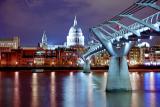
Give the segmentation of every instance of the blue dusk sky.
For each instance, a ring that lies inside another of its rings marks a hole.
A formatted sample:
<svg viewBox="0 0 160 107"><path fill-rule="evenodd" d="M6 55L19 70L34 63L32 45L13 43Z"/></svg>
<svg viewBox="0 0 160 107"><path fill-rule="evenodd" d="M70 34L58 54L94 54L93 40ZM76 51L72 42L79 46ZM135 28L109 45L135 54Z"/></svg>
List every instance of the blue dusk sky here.
<svg viewBox="0 0 160 107"><path fill-rule="evenodd" d="M4 38L8 37L19 36L21 40L21 45L31 45L36 46L39 41L40 43L43 31L46 31L48 39L49 44L62 44L66 41L66 37L70 28L73 24L74 16L77 15L78 25L81 27L86 40L88 39L90 34L89 32L89 28L102 22L105 20L110 18L114 16L134 3L137 0L0 0L0 38ZM152 11L153 10L149 10L148 13ZM155 43L158 42L157 40ZM141 13L144 14L146 13Z"/></svg>

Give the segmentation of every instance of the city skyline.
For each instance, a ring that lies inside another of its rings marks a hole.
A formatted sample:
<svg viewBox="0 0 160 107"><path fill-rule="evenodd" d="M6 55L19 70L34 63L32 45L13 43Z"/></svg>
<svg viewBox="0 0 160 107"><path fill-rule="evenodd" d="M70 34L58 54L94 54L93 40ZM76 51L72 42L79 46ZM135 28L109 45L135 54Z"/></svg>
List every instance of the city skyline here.
<svg viewBox="0 0 160 107"><path fill-rule="evenodd" d="M22 107L91 107L160 107L160 92L160 23L160 0L123 0L119 1L115 0L86 0L84 1L76 0L7 0L0 0L0 83L0 107Z"/></svg>
<svg viewBox="0 0 160 107"><path fill-rule="evenodd" d="M97 23L103 22L106 18L108 19L112 17L117 14L118 14L118 12L123 10L127 7L135 2L135 0L129 0L131 1L125 0L117 3L116 0L108 0L108 3L104 0L94 0L94 2L89 1L91 0L83 1L78 0L76 1L63 1L61 0L57 2L58 1L46 0L13 0L2 0L4 1L0 1L0 19L1 17L0 26L0 38L18 36L20 36L21 40L21 45L37 45L37 43L41 41L41 37L45 29L47 36L49 39L49 44L57 45L58 44L62 44L66 42L66 38L68 34L68 32L73 23L72 22L74 18L75 14L77 17L77 19L81 28L83 28L82 29L87 42L88 39L90 34L89 32L89 28L93 26ZM106 10L112 10L110 11L105 12L107 11ZM118 6L117 10L115 7ZM157 43L159 42L155 42L153 43ZM150 10L149 9L148 14Z"/></svg>

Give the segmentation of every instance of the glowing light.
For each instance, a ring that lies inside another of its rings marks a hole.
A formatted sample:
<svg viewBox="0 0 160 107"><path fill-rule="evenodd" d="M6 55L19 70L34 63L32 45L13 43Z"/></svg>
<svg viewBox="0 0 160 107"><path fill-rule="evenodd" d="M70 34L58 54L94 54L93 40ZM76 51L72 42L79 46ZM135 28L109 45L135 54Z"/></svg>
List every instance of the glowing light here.
<svg viewBox="0 0 160 107"><path fill-rule="evenodd" d="M150 62L145 62L144 64L148 66L152 65L151 64Z"/></svg>
<svg viewBox="0 0 160 107"><path fill-rule="evenodd" d="M150 44L147 42L143 42L139 44L138 43L138 47L142 47L147 46L145 47L150 47Z"/></svg>
<svg viewBox="0 0 160 107"><path fill-rule="evenodd" d="M156 50L158 51L155 51L156 54L160 54L160 51Z"/></svg>
<svg viewBox="0 0 160 107"><path fill-rule="evenodd" d="M55 65L55 62L50 63L53 65Z"/></svg>
<svg viewBox="0 0 160 107"><path fill-rule="evenodd" d="M104 72L104 76L106 77L107 76L107 72Z"/></svg>
<svg viewBox="0 0 160 107"><path fill-rule="evenodd" d="M150 57L148 56L150 55L145 53L144 56L146 57Z"/></svg>
<svg viewBox="0 0 160 107"><path fill-rule="evenodd" d="M130 60L130 65L136 65L138 62L135 60Z"/></svg>
<svg viewBox="0 0 160 107"><path fill-rule="evenodd" d="M55 72L51 72L51 78L55 78Z"/></svg>
<svg viewBox="0 0 160 107"><path fill-rule="evenodd" d="M149 40L150 38L150 40L153 39L153 36L150 36Z"/></svg>
<svg viewBox="0 0 160 107"><path fill-rule="evenodd" d="M73 72L70 72L70 76L73 76Z"/></svg>
<svg viewBox="0 0 160 107"><path fill-rule="evenodd" d="M16 62L16 66L18 64L17 60Z"/></svg>

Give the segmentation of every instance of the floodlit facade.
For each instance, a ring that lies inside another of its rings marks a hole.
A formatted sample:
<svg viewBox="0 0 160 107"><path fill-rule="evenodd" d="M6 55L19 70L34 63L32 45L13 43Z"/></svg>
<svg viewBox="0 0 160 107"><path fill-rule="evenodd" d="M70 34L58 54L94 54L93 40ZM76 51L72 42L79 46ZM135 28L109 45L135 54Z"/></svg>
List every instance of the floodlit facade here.
<svg viewBox="0 0 160 107"><path fill-rule="evenodd" d="M134 47L132 48L131 48L128 54L128 61L129 65L136 65L140 64L141 60L140 54L141 56L141 51L139 47Z"/></svg>
<svg viewBox="0 0 160 107"><path fill-rule="evenodd" d="M2 52L1 57L0 64L3 66L77 66L77 63L78 57L76 53L77 53L77 50L70 48L56 48L55 50L51 50L35 47L24 47L17 49L13 49L9 52Z"/></svg>
<svg viewBox="0 0 160 107"><path fill-rule="evenodd" d="M2 57L1 53L4 52L10 52L12 48L13 49L18 49L20 45L20 38L17 36L16 36L12 38L0 38L0 61L1 59L1 55Z"/></svg>
<svg viewBox="0 0 160 107"><path fill-rule="evenodd" d="M47 42L47 36L45 31L44 31L42 36L42 40L40 44L40 47L44 49L47 49L48 47L48 42L47 44L48 40Z"/></svg>
<svg viewBox="0 0 160 107"><path fill-rule="evenodd" d="M105 52L101 53L97 55L93 55L91 58L91 66L107 66L109 64L109 60L110 56L109 56L108 52Z"/></svg>
<svg viewBox="0 0 160 107"><path fill-rule="evenodd" d="M76 17L75 15L74 23L72 27L70 28L67 38L67 44L66 42L67 47L72 46L79 45L84 46L84 36L80 27L78 26Z"/></svg>
<svg viewBox="0 0 160 107"><path fill-rule="evenodd" d="M20 38L17 36L16 36L12 38L0 38L0 48L5 48L18 49L18 48L20 45Z"/></svg>

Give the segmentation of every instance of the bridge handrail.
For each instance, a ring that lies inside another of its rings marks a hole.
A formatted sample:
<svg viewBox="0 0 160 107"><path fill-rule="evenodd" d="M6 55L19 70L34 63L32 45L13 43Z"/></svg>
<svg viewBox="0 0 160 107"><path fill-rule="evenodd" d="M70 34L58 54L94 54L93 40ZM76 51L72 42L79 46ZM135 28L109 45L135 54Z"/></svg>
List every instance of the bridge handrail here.
<svg viewBox="0 0 160 107"><path fill-rule="evenodd" d="M160 16L160 12L158 12L154 14L143 19L141 20L149 24L155 24L155 23L160 22L160 18L159 18ZM128 28L132 29L133 30L137 30L145 27L146 26L141 24L137 22L133 24L128 26ZM116 32L112 34L114 38L115 37L118 37L124 35L124 34L131 33L131 32L125 29L122 29L118 31L118 33ZM122 34L122 35L119 35L119 33ZM154 23L152 22L156 22ZM153 20L154 19L156 20Z"/></svg>
<svg viewBox="0 0 160 107"><path fill-rule="evenodd" d="M96 50L101 50L102 48L102 44L98 43L97 44L91 47L83 56L83 57L87 57Z"/></svg>

